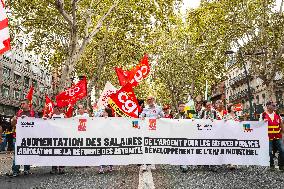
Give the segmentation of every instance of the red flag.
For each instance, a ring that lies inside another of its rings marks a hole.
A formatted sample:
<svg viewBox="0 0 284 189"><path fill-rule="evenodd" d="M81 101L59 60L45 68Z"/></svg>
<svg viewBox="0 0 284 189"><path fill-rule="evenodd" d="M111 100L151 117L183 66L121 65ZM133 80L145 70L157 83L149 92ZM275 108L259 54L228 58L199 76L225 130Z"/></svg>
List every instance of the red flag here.
<svg viewBox="0 0 284 189"><path fill-rule="evenodd" d="M46 95L46 99L44 109L43 116L51 117L53 113L53 110L54 104L50 98Z"/></svg>
<svg viewBox="0 0 284 189"><path fill-rule="evenodd" d="M148 60L148 56L145 54L143 58L141 59L140 64L136 66L134 70L131 71L130 78L130 82L134 87L138 85L143 79L147 77L150 71L150 68Z"/></svg>
<svg viewBox="0 0 284 189"><path fill-rule="evenodd" d="M29 99L27 100L32 101L33 94L34 88L35 87L31 86L28 93L27 92L26 99Z"/></svg>
<svg viewBox="0 0 284 189"><path fill-rule="evenodd" d="M63 92L57 95L56 98L57 105L60 107L68 106L70 104L74 104L79 100L87 96L87 81L85 76L83 79L79 81L79 82Z"/></svg>
<svg viewBox="0 0 284 189"><path fill-rule="evenodd" d="M119 81L120 85L123 86L127 83L130 82L133 87L137 86L143 79L147 77L150 71L150 68L148 60L148 56L145 54L143 58L141 59L139 64L134 68L130 71L125 71L120 68L115 68Z"/></svg>
<svg viewBox="0 0 284 189"><path fill-rule="evenodd" d="M0 54L2 54L11 49L10 44L10 40L8 24L8 20L4 6L4 2L1 0L0 7Z"/></svg>
<svg viewBox="0 0 284 189"><path fill-rule="evenodd" d="M73 109L73 104L69 104L66 112L65 113L66 118L69 118L73 116L73 112L74 108Z"/></svg>
<svg viewBox="0 0 284 189"><path fill-rule="evenodd" d="M128 117L138 118L138 112L140 111L140 107L138 103L137 99L135 95L132 87L130 83L128 83L115 93L110 95L109 104L115 112L121 116Z"/></svg>
<svg viewBox="0 0 284 189"><path fill-rule="evenodd" d="M32 106L32 100L34 88L35 87L31 86L27 95L26 94L26 99L29 100L30 104L29 105L31 110Z"/></svg>
<svg viewBox="0 0 284 189"><path fill-rule="evenodd" d="M115 67L115 70L118 77L119 83L121 86L124 86L129 80L130 71L126 71L128 70L125 71L121 68Z"/></svg>

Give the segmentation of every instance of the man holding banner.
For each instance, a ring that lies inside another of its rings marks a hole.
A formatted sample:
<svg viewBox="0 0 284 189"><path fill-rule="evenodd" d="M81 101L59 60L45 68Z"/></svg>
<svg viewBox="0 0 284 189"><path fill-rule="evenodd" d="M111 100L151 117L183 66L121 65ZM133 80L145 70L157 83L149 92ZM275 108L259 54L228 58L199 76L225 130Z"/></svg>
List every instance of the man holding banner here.
<svg viewBox="0 0 284 189"><path fill-rule="evenodd" d="M146 102L148 106L145 107L142 112L140 116L143 120L145 117L158 119L160 118L163 118L164 116L164 114L161 108L155 104L155 98L152 96L148 96L147 98L147 102Z"/></svg>
<svg viewBox="0 0 284 189"><path fill-rule="evenodd" d="M35 114L34 110L30 109L30 100L26 99L21 101L21 108L17 113L17 118L22 117L20 118L31 117L39 117ZM16 151L15 149L13 162L12 169L13 175L8 174L8 176L12 176L15 177L19 176L20 170L20 165L16 165L15 160L15 155ZM29 175L30 173L30 165L24 165L24 175ZM15 132L16 134L16 131Z"/></svg>
<svg viewBox="0 0 284 189"><path fill-rule="evenodd" d="M185 108L186 107L185 103L181 102L180 102L178 106L178 110L179 112L175 115L174 119L190 119L190 116L186 113ZM180 168L183 173L186 173L188 170L188 166L186 165L181 165Z"/></svg>
<svg viewBox="0 0 284 189"><path fill-rule="evenodd" d="M162 118L164 117L164 113L163 113L162 109L155 104L155 98L152 96L148 96L147 99L146 104L147 102L147 106L145 107L140 115L141 118L144 119L145 119L145 117L153 119L157 119ZM144 163L141 168L143 172L144 171L147 171L147 169L149 166L149 164L145 165ZM155 169L154 166L153 168Z"/></svg>
<svg viewBox="0 0 284 189"><path fill-rule="evenodd" d="M275 169L274 160L274 152L278 151L279 153L279 160L278 162L279 166L279 170L284 171L284 148L283 144L281 131L283 131L283 126L282 119L275 111L276 105L271 101L270 101L266 103L267 110L261 114L260 119L261 120L266 121L268 124L269 147L270 163L270 167L273 171Z"/></svg>

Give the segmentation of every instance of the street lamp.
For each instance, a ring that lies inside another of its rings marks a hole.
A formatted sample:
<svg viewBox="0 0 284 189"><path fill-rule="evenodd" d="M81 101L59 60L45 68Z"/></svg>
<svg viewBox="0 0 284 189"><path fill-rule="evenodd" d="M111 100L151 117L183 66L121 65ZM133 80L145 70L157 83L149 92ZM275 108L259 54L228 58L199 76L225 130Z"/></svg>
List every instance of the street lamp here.
<svg viewBox="0 0 284 189"><path fill-rule="evenodd" d="M246 79L246 82L248 87L248 91L249 105L250 105L249 110L250 120L251 120L255 119L253 117L253 109L252 98L252 94L250 86L250 81L248 75L248 73L245 63L243 56L243 54L240 49L238 52L239 53L242 65L243 66ZM227 55L236 53L234 51L230 50L229 50L224 53ZM244 54L247 55L252 55L250 54Z"/></svg>

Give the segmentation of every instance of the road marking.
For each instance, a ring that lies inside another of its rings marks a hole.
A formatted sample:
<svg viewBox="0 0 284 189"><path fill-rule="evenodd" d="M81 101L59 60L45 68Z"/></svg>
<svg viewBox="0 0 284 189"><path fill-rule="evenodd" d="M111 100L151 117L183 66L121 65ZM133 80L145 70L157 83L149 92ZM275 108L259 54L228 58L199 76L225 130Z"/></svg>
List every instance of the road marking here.
<svg viewBox="0 0 284 189"><path fill-rule="evenodd" d="M147 166L147 171L142 172L142 166L140 166L139 175L139 182L138 189L155 189L154 183L151 171L152 166L155 166L153 165L149 165L151 166Z"/></svg>

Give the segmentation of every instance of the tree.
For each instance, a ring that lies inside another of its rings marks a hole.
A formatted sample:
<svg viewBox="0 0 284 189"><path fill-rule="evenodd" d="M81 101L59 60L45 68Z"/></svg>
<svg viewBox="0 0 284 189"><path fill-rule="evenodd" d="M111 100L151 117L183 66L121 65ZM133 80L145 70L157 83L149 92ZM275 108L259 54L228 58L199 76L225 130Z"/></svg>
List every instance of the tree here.
<svg viewBox="0 0 284 189"><path fill-rule="evenodd" d="M219 27L220 23L223 24L225 15L219 6L217 10L215 4L210 3L193 10L188 10L186 21L179 15L174 19L175 23L170 26L166 32L161 31L163 34L160 40L154 42L157 46L156 53L158 57L158 63L155 69L155 86L158 92L159 99L163 99L163 103L170 103L176 107L179 101L186 101L189 94L194 97L204 93L206 80L211 84L225 79L224 77L225 69L224 64L226 58L223 53L228 46L228 43L223 42L228 40L223 36L218 37L223 31L224 27Z"/></svg>
<svg viewBox="0 0 284 189"><path fill-rule="evenodd" d="M223 41L228 44L229 48L233 48L238 50L236 57L236 59L241 67L244 62L249 69L250 73L256 78L260 78L268 90L268 95L271 99L275 77L279 71L284 71L283 56L284 48L283 25L284 21L283 12L283 0L281 1L279 9L275 10L276 0L263 0L255 1L237 0L231 1L229 0L217 1L203 2L203 5L214 4L218 7L222 7L226 20L218 26L224 28L223 32L218 36L228 39L229 40Z"/></svg>
<svg viewBox="0 0 284 189"><path fill-rule="evenodd" d="M150 0L138 1L133 0L129 1L100 1L96 2L92 0L72 0L67 1L59 0L48 0L44 1L30 0L21 0L10 5L15 14L15 18L31 37L32 41L30 48L47 59L46 64L52 66L61 76L60 90L69 83L75 71L79 74L87 74L90 81L90 89L96 84L97 86L104 82L111 72L105 73L108 68L118 65L137 63L144 53L148 50L147 45L144 41L148 36L151 31L152 23L152 19L160 23L159 27L164 27L168 21L168 16L172 14L175 7L180 1L176 0L165 1L161 0L154 1Z"/></svg>
<svg viewBox="0 0 284 189"><path fill-rule="evenodd" d="M61 73L62 73L61 77L60 88L62 88L70 83L70 78L74 72L74 68L84 51L86 47L98 32L102 26L104 21L111 13L118 3L118 1L113 3L109 2L104 2L104 4L98 3L94 3L94 1L82 1L74 0L66 2L63 0L56 0L36 1L38 0L24 1L21 0L11 5L11 9L15 11L17 15L16 18L21 19L21 23L24 28L28 28L26 33L30 33L34 39L31 47L33 47L37 52L41 52L43 49L47 50L45 55L53 56L55 61L60 61ZM54 50L56 53L49 54L50 50ZM95 12L93 10L102 10Z"/></svg>

